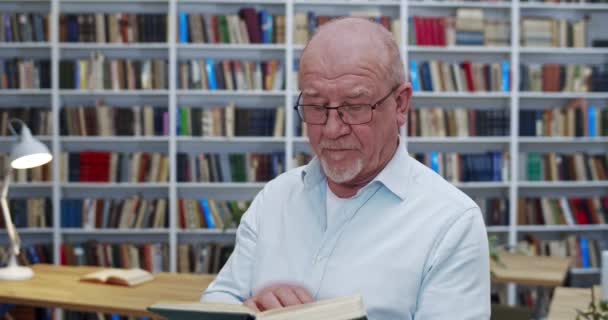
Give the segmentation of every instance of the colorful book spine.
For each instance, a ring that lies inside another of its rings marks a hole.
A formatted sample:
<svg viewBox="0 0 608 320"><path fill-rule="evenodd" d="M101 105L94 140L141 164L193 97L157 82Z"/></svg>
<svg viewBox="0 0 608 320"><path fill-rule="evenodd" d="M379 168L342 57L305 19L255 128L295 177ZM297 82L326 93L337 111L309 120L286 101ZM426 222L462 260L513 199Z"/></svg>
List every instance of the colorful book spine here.
<svg viewBox="0 0 608 320"><path fill-rule="evenodd" d="M216 225L212 215L208 201L206 198L202 198L200 201L204 217L203 217L205 220L209 229L215 229Z"/></svg>
<svg viewBox="0 0 608 320"><path fill-rule="evenodd" d="M207 72L209 89L212 90L216 90L218 89L218 85L216 79L215 65L213 59L207 59L206 62L206 70Z"/></svg>
<svg viewBox="0 0 608 320"><path fill-rule="evenodd" d="M588 128L589 132L588 133L589 137L597 137L598 135L597 121L598 115L598 109L594 106L589 105L588 110Z"/></svg>
<svg viewBox="0 0 608 320"><path fill-rule="evenodd" d="M180 12L179 17L179 27L180 31L179 33L180 39L180 43L188 43L189 41L188 24L189 26L188 19L188 13L182 12Z"/></svg>
<svg viewBox="0 0 608 320"><path fill-rule="evenodd" d="M421 91L421 87L420 80L418 72L418 65L416 61L411 59L410 64L410 71L409 69L411 81L413 87L413 91L416 92Z"/></svg>
<svg viewBox="0 0 608 320"><path fill-rule="evenodd" d="M507 61L503 61L501 65L502 67L502 91L505 92L510 92L510 79L511 81L510 72L510 63Z"/></svg>

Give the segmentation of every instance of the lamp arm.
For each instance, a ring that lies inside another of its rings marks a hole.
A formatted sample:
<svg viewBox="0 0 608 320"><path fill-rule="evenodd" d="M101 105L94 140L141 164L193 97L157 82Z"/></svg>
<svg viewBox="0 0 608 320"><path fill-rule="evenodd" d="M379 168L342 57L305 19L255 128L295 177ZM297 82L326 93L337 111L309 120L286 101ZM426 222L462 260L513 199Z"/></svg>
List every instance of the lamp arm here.
<svg viewBox="0 0 608 320"><path fill-rule="evenodd" d="M15 118L13 118L8 121L8 127L12 134L16 136L18 136L18 134L13 125L13 122L19 123L21 129L22 127L26 125L25 124L21 119Z"/></svg>
<svg viewBox="0 0 608 320"><path fill-rule="evenodd" d="M3 214L8 235L11 242L13 254L14 256L18 256L20 252L20 246L21 242L18 233L17 233L10 214L7 198L8 194L8 188L12 178L12 169L9 164L9 166L6 170L3 184L2 189L0 196L0 203L2 210Z"/></svg>

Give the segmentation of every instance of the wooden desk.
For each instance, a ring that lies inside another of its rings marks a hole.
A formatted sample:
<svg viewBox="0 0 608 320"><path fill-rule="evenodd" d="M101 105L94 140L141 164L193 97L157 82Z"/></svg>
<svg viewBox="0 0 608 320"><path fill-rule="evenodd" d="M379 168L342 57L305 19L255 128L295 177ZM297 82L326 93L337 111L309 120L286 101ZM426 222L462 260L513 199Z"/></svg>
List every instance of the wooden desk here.
<svg viewBox="0 0 608 320"><path fill-rule="evenodd" d="M215 277L210 275L193 275L164 273L156 274L153 281L134 287L128 287L100 284L86 283L78 281L80 276L101 269L97 267L71 267L40 264L33 266L34 278L26 281L0 281L0 303L5 303L43 307L52 307L63 308L67 310L97 312L118 314L127 316L148 317L159 318L145 310L149 305L161 301L177 301L192 302L199 301L201 294Z"/></svg>
<svg viewBox="0 0 608 320"><path fill-rule="evenodd" d="M572 320L576 318L576 308L582 311L586 311L591 299L591 292L589 288L571 288L559 287L555 289L553 298L549 309L548 320ZM596 301L601 297L600 286L595 286L594 290Z"/></svg>
<svg viewBox="0 0 608 320"><path fill-rule="evenodd" d="M568 258L527 256L519 254L513 254L506 252L501 252L500 257L501 265L491 260L491 269L493 273L492 283L514 283L522 285L555 287L562 285L568 271L571 260Z"/></svg>

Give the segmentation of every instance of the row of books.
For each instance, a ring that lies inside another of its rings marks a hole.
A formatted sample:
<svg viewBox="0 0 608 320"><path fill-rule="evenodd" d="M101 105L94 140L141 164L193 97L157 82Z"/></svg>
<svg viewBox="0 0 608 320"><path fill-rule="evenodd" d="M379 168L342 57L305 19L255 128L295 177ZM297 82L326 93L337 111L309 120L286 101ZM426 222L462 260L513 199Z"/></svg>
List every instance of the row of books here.
<svg viewBox="0 0 608 320"><path fill-rule="evenodd" d="M66 265L79 266L83 265L90 266L97 266L115 268L140 268L153 273L166 272L169 270L169 264L168 245L163 243L134 244L130 243L102 243L95 241L89 241L81 244L63 243L60 248L61 265Z"/></svg>
<svg viewBox="0 0 608 320"><path fill-rule="evenodd" d="M601 197L587 198L568 198L564 197L558 198L545 197L539 198L523 198L518 200L518 225L573 225L606 224L608 221L608 196Z"/></svg>
<svg viewBox="0 0 608 320"><path fill-rule="evenodd" d="M149 105L128 107L117 107L109 106L101 103L95 106L65 107L60 110L61 135L66 136L167 136L169 132L168 128L169 124L168 112L166 107L154 107Z"/></svg>
<svg viewBox="0 0 608 320"><path fill-rule="evenodd" d="M521 29L521 40L522 46L531 47L571 47L582 48L587 46L587 35L588 31L589 17L587 17L575 22L568 21L567 19L537 18L533 18L527 17L522 19Z"/></svg>
<svg viewBox="0 0 608 320"><path fill-rule="evenodd" d="M510 25L508 21L490 20L484 18L483 10L479 9L470 9L458 8L454 17L435 17L415 16L408 18L409 30L409 37L410 45L429 46L444 46L465 45L488 46L510 46Z"/></svg>
<svg viewBox="0 0 608 320"><path fill-rule="evenodd" d="M92 90L94 89L103 90L156 90L168 88L168 64L166 60L160 59L133 60L119 59L105 59L104 55L95 52L90 59L68 60L64 60L60 62L60 89Z"/></svg>
<svg viewBox="0 0 608 320"><path fill-rule="evenodd" d="M179 199L178 204L178 212L179 216L178 223L179 227L183 229L198 229L202 228L211 229L219 229L223 230L237 227L242 216L249 206L250 201L223 201L207 198L201 198L200 200L194 199Z"/></svg>
<svg viewBox="0 0 608 320"><path fill-rule="evenodd" d="M558 136L577 137L587 137L608 136L608 108L601 109L590 104L584 99L577 99L569 102L564 107L541 110L520 110L520 122L519 124L520 136L537 136L554 137Z"/></svg>
<svg viewBox="0 0 608 320"><path fill-rule="evenodd" d="M310 40L320 26L334 19L349 16L364 17L382 25L388 30L392 32L394 40L398 43L401 43L400 28L400 23L398 19L383 15L377 10L372 9L370 10L356 10L352 11L348 14L340 16L318 15L314 11L302 12L296 12L294 15L294 43L304 45Z"/></svg>
<svg viewBox="0 0 608 320"><path fill-rule="evenodd" d="M593 155L584 153L570 154L561 154L552 152L547 154L531 153L520 153L520 180L527 181L593 181L608 180L608 157L604 154L599 154Z"/></svg>
<svg viewBox="0 0 608 320"><path fill-rule="evenodd" d="M43 228L52 227L52 211L53 213L51 201L49 198L13 198L8 201L9 208L14 225L18 228ZM0 229L5 227L4 217L3 213L0 217ZM2 213L2 209L0 207L0 213Z"/></svg>
<svg viewBox="0 0 608 320"><path fill-rule="evenodd" d="M567 92L604 92L608 91L608 71L605 67L574 64L563 65L557 64L529 64L520 66L520 91Z"/></svg>
<svg viewBox="0 0 608 320"><path fill-rule="evenodd" d="M507 60L500 63L485 64L467 61L460 63L452 63L440 61L422 61L410 60L410 79L414 91L453 92L477 92L481 91L492 92L510 92L510 64Z"/></svg>
<svg viewBox="0 0 608 320"><path fill-rule="evenodd" d="M485 224L488 226L506 226L510 224L509 215L509 202L507 198L476 197L471 198L477 203L484 218Z"/></svg>
<svg viewBox="0 0 608 320"><path fill-rule="evenodd" d="M415 137L458 137L481 136L509 136L510 128L510 111L505 109L485 110L478 110L459 108L452 109L432 108L421 108L419 109L410 109L408 119L408 135Z"/></svg>
<svg viewBox="0 0 608 320"><path fill-rule="evenodd" d="M50 163L42 166L30 169L20 170L12 170L12 181L16 183L35 182L50 182L52 179L52 167ZM0 154L0 168L8 168L10 164L9 162L10 156L9 154ZM5 173L4 169L0 171L0 178L3 179Z"/></svg>
<svg viewBox="0 0 608 320"><path fill-rule="evenodd" d="M168 204L167 199L145 199L138 195L123 199L94 198L74 199L61 199L61 228L107 229L124 228L134 229L149 228L166 228L168 225Z"/></svg>
<svg viewBox="0 0 608 320"><path fill-rule="evenodd" d="M509 156L507 152L494 151L485 153L469 154L449 153L433 152L425 154L417 154L413 155L418 161L426 165L450 182L459 182L490 181L499 182L509 180Z"/></svg>
<svg viewBox="0 0 608 320"><path fill-rule="evenodd" d="M28 244L21 247L20 253L17 260L20 265L30 265L40 263L52 263L53 256L52 253L52 245L48 244ZM4 246L0 246L0 267L5 267L11 254L10 248Z"/></svg>
<svg viewBox="0 0 608 320"><path fill-rule="evenodd" d="M230 103L227 107L198 108L184 107L179 108L177 127L177 135L184 136L224 136L228 137L241 136L269 136L280 137L284 136L285 126L285 107L277 107L276 109L266 108L237 108L234 103Z"/></svg>
<svg viewBox="0 0 608 320"><path fill-rule="evenodd" d="M39 13L26 13L4 12L0 12L0 42L44 42L49 40L49 19L48 15Z"/></svg>
<svg viewBox="0 0 608 320"><path fill-rule="evenodd" d="M38 107L10 107L6 108L4 107L0 109L0 136L11 136L12 134L9 128L9 121L12 119L18 119L26 123L33 135L52 135L52 113L50 108ZM19 127L14 129L19 130Z"/></svg>
<svg viewBox="0 0 608 320"><path fill-rule="evenodd" d="M182 182L264 182L269 181L283 172L285 168L284 153L280 152L273 153L225 153L219 154L208 153L195 155L195 154L178 153L177 158L177 181Z"/></svg>
<svg viewBox="0 0 608 320"><path fill-rule="evenodd" d="M587 237L571 235L562 240L545 240L530 236L526 236L525 239L519 242L517 247L517 251L536 256L546 256L569 257L572 259L571 267L580 268L597 268L600 266L601 250L603 249L600 241Z"/></svg>
<svg viewBox="0 0 608 320"><path fill-rule="evenodd" d="M177 250L178 259L177 268L178 273L193 273L216 274L218 273L227 261L234 249L234 245L228 244L214 243L179 244Z"/></svg>
<svg viewBox="0 0 608 320"><path fill-rule="evenodd" d="M252 7L242 7L237 14L221 15L197 14L184 12L180 12L179 17L179 41L182 43L209 43L238 44L261 43L265 44L280 43L285 43L285 24L286 20L285 15L274 15L263 9L258 11Z"/></svg>
<svg viewBox="0 0 608 320"><path fill-rule="evenodd" d="M59 38L61 42L85 42L108 43L136 43L167 42L168 27L167 23L168 17L164 14L142 14L120 13L83 13L81 14L62 14L59 18Z"/></svg>
<svg viewBox="0 0 608 320"><path fill-rule="evenodd" d="M50 60L43 60L23 59L13 58L4 60L0 58L0 89L49 89L51 86Z"/></svg>
<svg viewBox="0 0 608 320"><path fill-rule="evenodd" d="M157 183L168 182L169 170L169 160L167 154L157 153L138 152L130 153L124 153L100 151L85 151L78 153L62 153L61 158L61 181L66 182L123 182L140 183L144 182Z"/></svg>
<svg viewBox="0 0 608 320"><path fill-rule="evenodd" d="M178 88L183 89L224 90L280 90L284 89L284 67L282 62L278 60L258 61L217 60L209 58L208 59L184 61L179 63L179 77Z"/></svg>

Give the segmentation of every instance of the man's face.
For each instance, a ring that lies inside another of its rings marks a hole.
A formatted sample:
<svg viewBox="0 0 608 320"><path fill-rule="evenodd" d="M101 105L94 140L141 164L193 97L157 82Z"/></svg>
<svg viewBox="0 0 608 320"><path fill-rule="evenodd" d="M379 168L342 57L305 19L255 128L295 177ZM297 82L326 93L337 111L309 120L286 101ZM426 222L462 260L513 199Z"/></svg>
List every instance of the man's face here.
<svg viewBox="0 0 608 320"><path fill-rule="evenodd" d="M320 160L325 173L331 181L338 183L349 183L364 178L385 164L388 149L391 156L397 140L398 127L403 123L398 122L396 95L392 94L373 111L372 121L365 124L354 125L344 124L336 110L330 110L326 124L322 125L307 124L308 136L313 150ZM300 75L302 94L300 103L336 107L347 104L373 104L388 94L392 88L373 57L363 54L318 54L314 51L302 60Z"/></svg>

